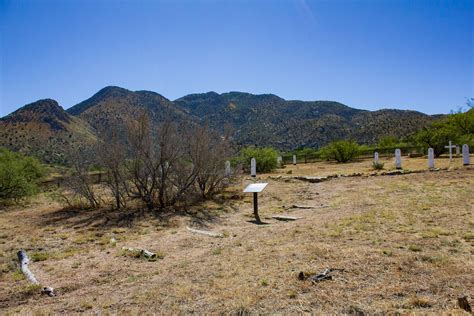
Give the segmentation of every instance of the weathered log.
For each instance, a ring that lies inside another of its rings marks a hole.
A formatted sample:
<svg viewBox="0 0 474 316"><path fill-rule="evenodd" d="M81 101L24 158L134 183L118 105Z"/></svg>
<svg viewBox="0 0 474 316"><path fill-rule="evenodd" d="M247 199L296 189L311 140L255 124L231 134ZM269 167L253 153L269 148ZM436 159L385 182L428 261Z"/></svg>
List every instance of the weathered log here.
<svg viewBox="0 0 474 316"><path fill-rule="evenodd" d="M122 247L122 250L135 254L138 256L142 256L150 259L154 259L156 258L156 254L146 249L140 248Z"/></svg>
<svg viewBox="0 0 474 316"><path fill-rule="evenodd" d="M298 219L301 219L302 217L287 216L283 215L276 215L271 217L277 220L284 221L294 221Z"/></svg>
<svg viewBox="0 0 474 316"><path fill-rule="evenodd" d="M187 230L192 231L190 232L206 235L211 237L215 237L222 238L224 235L221 233L214 232L210 231L207 231L195 229L188 227L187 226Z"/></svg>
<svg viewBox="0 0 474 316"><path fill-rule="evenodd" d="M29 269L28 265L30 262L29 258L24 250L20 250L17 254L19 260L20 266L20 268L22 272L25 276L27 280L36 285L37 285L41 286L41 283L37 280L35 276ZM52 287L42 286L41 292L41 293L45 294L49 296L54 296L56 295L53 288Z"/></svg>

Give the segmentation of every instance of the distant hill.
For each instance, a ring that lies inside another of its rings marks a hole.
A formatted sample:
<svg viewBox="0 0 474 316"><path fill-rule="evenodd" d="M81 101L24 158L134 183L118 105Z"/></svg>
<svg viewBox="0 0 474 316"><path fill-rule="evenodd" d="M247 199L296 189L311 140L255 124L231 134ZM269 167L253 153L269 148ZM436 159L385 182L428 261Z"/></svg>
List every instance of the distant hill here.
<svg viewBox="0 0 474 316"><path fill-rule="evenodd" d="M95 132L87 123L80 119L70 115L54 100L48 99L43 99L27 105L8 115L0 119L0 146L4 147L30 155L36 156L49 163L66 163L71 148L79 146L90 147L96 140Z"/></svg>
<svg viewBox="0 0 474 316"><path fill-rule="evenodd" d="M88 99L68 109L68 113L78 117L85 121L98 131L105 130L112 128L124 129L128 122L138 119L143 113L147 113L154 124L159 123L166 119L170 119L176 121L193 119L181 109L177 107L168 99L157 93L149 91L132 91L118 87L110 86L104 88Z"/></svg>
<svg viewBox="0 0 474 316"><path fill-rule="evenodd" d="M350 138L365 144L375 144L381 137L390 135L400 137L407 136L427 125L438 117L414 111L390 110L370 111L355 109L334 101L308 101L286 100L272 94L257 95L241 92L191 94L172 101L157 93L150 91L131 91L123 88L110 86L104 88L88 99L64 111L53 99L41 100L25 106L0 120L0 146L29 153L33 152L48 162L66 160L65 149L73 144L88 144L94 141L102 130L116 129L123 133L127 124L147 112L154 126L165 120L170 119L181 124L208 123L212 128L221 131L227 126L232 126L234 133L234 140L237 145L273 146L281 150L290 150L302 147L320 147L333 140Z"/></svg>
<svg viewBox="0 0 474 316"><path fill-rule="evenodd" d="M190 114L194 115L207 122L213 127L219 129L223 127L225 123L230 123L235 129L235 137L238 144L263 146L268 145L276 147L282 150L290 150L300 147L319 147L337 139L348 138L354 139L361 143L370 144L376 143L381 137L389 135L400 137L406 136L420 129L432 121L434 117L415 111L389 110L371 111L354 109L340 103L331 101L288 101L272 94L259 95L237 92L218 94L214 92L189 95L173 101L178 106L188 110Z"/></svg>

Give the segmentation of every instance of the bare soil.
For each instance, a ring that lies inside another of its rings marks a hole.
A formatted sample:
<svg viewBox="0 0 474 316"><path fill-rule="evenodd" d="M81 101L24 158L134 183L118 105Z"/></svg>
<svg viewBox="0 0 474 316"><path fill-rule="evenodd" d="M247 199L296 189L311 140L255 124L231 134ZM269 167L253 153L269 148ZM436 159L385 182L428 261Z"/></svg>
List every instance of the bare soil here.
<svg viewBox="0 0 474 316"><path fill-rule="evenodd" d="M380 312L464 314L457 306L457 297L465 295L474 306L474 168L453 165L450 170L393 176L336 178L322 183L309 183L291 179L267 179L265 174L256 180L244 177L215 201L207 202L181 213L153 215L137 211L120 212L109 210L66 210L45 193L22 206L11 206L0 210L0 314L99 313L141 314L146 313L324 313L371 314ZM35 260L29 266L39 280L57 290L56 298L42 295L24 279L17 269L16 252L22 248ZM333 168L338 172L364 172L371 161L364 161L353 164L339 165L323 163L289 166L276 172L282 174L292 169L306 175L326 175L316 171ZM269 185L259 198L261 216L266 225L255 225L252 221L252 197L239 192L251 181L267 181ZM126 256L120 249L125 246L146 248L159 254L160 259L154 261ZM299 272L318 273L326 268L342 269L333 273L333 279L316 283L298 279ZM224 238L215 238L189 232L186 226L223 233ZM271 215L290 215L302 218L291 222L273 220ZM427 159L412 159L413 164L423 165ZM310 207L295 209L295 205Z"/></svg>

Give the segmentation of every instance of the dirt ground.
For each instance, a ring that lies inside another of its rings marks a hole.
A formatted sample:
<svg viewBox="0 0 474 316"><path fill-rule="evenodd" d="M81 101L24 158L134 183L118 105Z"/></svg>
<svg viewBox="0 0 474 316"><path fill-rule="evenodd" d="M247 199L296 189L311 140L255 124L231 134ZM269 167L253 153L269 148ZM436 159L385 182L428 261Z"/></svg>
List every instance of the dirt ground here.
<svg viewBox="0 0 474 316"><path fill-rule="evenodd" d="M380 312L468 314L457 307L457 297L465 295L474 307L474 168L455 165L449 170L404 175L336 178L320 183L310 183L291 179L267 180L265 175L255 180L245 177L238 180L233 188L215 200L178 214L163 214L159 218L141 212L126 214L108 210L93 211L64 209L45 193L22 206L12 206L0 210L0 314L101 313L149 314L154 313L324 313L371 314ZM282 174L295 167L294 174L327 175L331 172L364 172L370 161L344 165L323 163L289 166L276 172ZM18 271L16 253L22 247L33 259L30 268L44 284L54 287L58 295L53 298L38 294L39 290L29 284ZM259 198L260 212L265 225L255 225L252 221L252 197L239 192L251 181L268 181L269 185ZM159 254L159 259L154 261L126 256L121 247L144 247ZM318 273L326 268L342 269L333 272L333 279L316 283L298 279L299 272ZM186 226L222 233L224 237L217 238L191 233ZM270 216L283 214L300 217L297 221L280 222ZM414 159L409 163L423 165L426 159Z"/></svg>

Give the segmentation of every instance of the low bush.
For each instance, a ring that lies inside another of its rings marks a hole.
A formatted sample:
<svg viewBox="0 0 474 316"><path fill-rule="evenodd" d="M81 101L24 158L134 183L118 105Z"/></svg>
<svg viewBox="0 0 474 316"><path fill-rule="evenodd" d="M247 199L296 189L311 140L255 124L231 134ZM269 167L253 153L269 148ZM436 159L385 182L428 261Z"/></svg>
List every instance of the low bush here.
<svg viewBox="0 0 474 316"><path fill-rule="evenodd" d="M351 161L359 155L361 151L361 146L356 143L357 142L344 140L340 140L331 143L324 147L320 149L320 155L323 159L330 160L334 160L340 163L345 163Z"/></svg>
<svg viewBox="0 0 474 316"><path fill-rule="evenodd" d="M43 167L37 159L25 156L18 153L14 153L4 148L0 148L0 200L8 201L9 200L17 201L23 198L31 195L37 192L37 183L44 173Z"/></svg>
<svg viewBox="0 0 474 316"><path fill-rule="evenodd" d="M373 161L372 166L374 170L383 170L384 168L384 163L382 163L379 161Z"/></svg>
<svg viewBox="0 0 474 316"><path fill-rule="evenodd" d="M274 149L270 147L259 148L255 147L246 147L241 150L238 160L243 165L244 171L245 169L248 173L250 170L251 159L254 158L256 159L256 166L257 172L269 172L277 168L277 164L278 152Z"/></svg>

